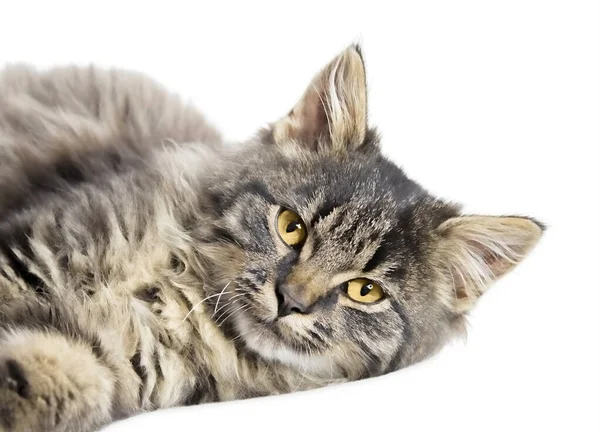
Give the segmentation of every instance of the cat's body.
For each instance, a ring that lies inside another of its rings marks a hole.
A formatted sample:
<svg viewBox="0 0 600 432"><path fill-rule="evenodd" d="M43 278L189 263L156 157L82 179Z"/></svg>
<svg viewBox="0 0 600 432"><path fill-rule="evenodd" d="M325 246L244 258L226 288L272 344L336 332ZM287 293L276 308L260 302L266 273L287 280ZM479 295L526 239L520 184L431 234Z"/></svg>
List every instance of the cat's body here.
<svg viewBox="0 0 600 432"><path fill-rule="evenodd" d="M24 69L5 73L2 114L3 152L1 171L7 181L2 184L2 222L0 226L0 321L3 327L28 328L27 337L61 339L60 335L42 335L39 330L58 328L71 339L80 340L90 359L103 373L80 378L92 387L86 397L95 403L110 394L116 399L102 410L118 417L155 408L276 393L311 386L310 380L289 374L286 368L237 354L235 344L224 336L214 321L208 302L194 307L210 294L203 286L204 277L215 270L206 269L191 247L214 237L210 227L215 215L202 211L209 199L197 184L213 172L220 138L194 111L174 98L167 99L165 90L128 73L112 73L91 69L62 69L41 75ZM60 79L75 83L74 92L61 106L57 101L59 94L51 91ZM97 100L90 100L89 88L98 89ZM54 418L40 411L40 415L60 423L60 412ZM224 321L226 308L214 316ZM56 348L63 355L82 355L65 353L60 342ZM24 86L17 92L12 77ZM181 258L191 267L185 270Z"/></svg>
<svg viewBox="0 0 600 432"><path fill-rule="evenodd" d="M418 361L436 352L461 326L463 315L490 280L504 273L530 250L542 230L527 218L501 218L490 225L476 218L459 218L458 208L435 199L379 154L375 133L367 128L362 90L364 73L359 53L352 47L327 68L314 84L325 83L318 98L309 90L295 110L239 149L225 148L220 137L196 111L145 78L127 73L73 68L40 73L21 67L5 70L0 80L0 430L87 430L133 414L157 408L289 392L386 373ZM283 242L287 231L276 232L282 209L293 208L309 233L298 246ZM348 282L368 277L384 287L385 296L370 304L347 298ZM463 265L475 255L474 243L487 247L472 264L488 270L464 270ZM343 94L348 80L353 93Z"/></svg>

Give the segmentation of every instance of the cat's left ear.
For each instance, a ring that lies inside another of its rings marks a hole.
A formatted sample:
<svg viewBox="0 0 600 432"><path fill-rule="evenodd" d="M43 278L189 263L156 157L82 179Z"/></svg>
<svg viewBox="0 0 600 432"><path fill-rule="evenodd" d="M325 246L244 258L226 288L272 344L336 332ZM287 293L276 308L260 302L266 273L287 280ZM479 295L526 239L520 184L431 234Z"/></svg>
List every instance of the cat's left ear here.
<svg viewBox="0 0 600 432"><path fill-rule="evenodd" d="M283 146L293 143L312 150L332 149L337 151L357 149L363 145L367 132L367 97L365 69L360 48L356 45L348 48L327 65L320 73L316 75L302 97L289 113L272 125L272 132L275 144Z"/></svg>
<svg viewBox="0 0 600 432"><path fill-rule="evenodd" d="M442 276L441 292L449 308L460 315L472 309L476 302L492 283L503 276L520 263L539 241L545 228L541 223L531 218L517 217L472 216L462 216L449 219L436 229L436 244L434 248L434 264Z"/></svg>

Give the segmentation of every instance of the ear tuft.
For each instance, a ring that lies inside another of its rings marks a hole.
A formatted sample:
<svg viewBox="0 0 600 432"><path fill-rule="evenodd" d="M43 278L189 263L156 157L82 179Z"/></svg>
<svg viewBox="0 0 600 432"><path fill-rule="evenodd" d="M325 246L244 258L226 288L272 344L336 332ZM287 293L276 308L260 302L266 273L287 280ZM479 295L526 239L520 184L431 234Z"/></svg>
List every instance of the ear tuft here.
<svg viewBox="0 0 600 432"><path fill-rule="evenodd" d="M273 124L273 136L276 143L283 146L292 143L313 150L328 148L338 151L358 148L364 143L367 132L367 102L365 69L361 51L359 45L353 45L345 50L326 66L320 73L316 75L300 100L287 115Z"/></svg>
<svg viewBox="0 0 600 432"><path fill-rule="evenodd" d="M452 287L453 291L449 298L450 307L457 313L464 313L471 309L479 298L489 287L492 283L506 274L522 261L538 242L545 228L543 224L532 218L511 216L505 217L473 216L464 216L448 219L437 228L436 266L442 270L446 285Z"/></svg>

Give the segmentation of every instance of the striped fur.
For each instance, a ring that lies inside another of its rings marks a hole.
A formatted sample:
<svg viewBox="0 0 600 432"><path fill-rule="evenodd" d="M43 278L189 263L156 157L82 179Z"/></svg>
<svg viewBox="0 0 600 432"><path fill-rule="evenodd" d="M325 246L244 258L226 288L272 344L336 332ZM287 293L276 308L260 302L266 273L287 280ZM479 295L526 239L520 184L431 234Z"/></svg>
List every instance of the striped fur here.
<svg viewBox="0 0 600 432"><path fill-rule="evenodd" d="M235 150L222 145L220 135L192 108L145 77L123 71L69 68L39 72L24 66L13 66L0 74L0 396L0 430L91 430L123 417L160 408L284 393L380 375L413 364L435 353L453 336L485 287L518 263L539 239L542 225L529 218L461 217L458 207L433 197L380 154L377 133L366 124L366 93L362 55L352 46L321 71L292 112ZM276 216L282 208L294 209L306 223L309 237L301 249L290 249L276 233ZM286 280L301 286L311 301L310 312L279 317L275 285ZM380 282L386 297L375 304L359 304L344 295L345 282L361 276Z"/></svg>

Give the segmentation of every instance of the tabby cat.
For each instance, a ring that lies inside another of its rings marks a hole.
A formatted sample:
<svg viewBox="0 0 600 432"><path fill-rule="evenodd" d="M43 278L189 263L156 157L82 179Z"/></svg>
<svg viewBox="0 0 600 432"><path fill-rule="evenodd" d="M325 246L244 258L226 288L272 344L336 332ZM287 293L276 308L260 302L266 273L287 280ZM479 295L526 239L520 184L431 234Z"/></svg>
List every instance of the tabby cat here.
<svg viewBox="0 0 600 432"><path fill-rule="evenodd" d="M317 75L292 110L241 146L229 147L196 110L145 77L123 71L71 67L40 72L16 64L0 73L0 430L86 431L96 429L117 419L160 408L270 395L381 375L411 365L437 352L446 341L464 330L465 317L488 286L519 263L540 239L544 226L530 217L461 216L460 207L432 196L381 154L377 132L368 126L365 71L360 48L351 45Z"/></svg>

